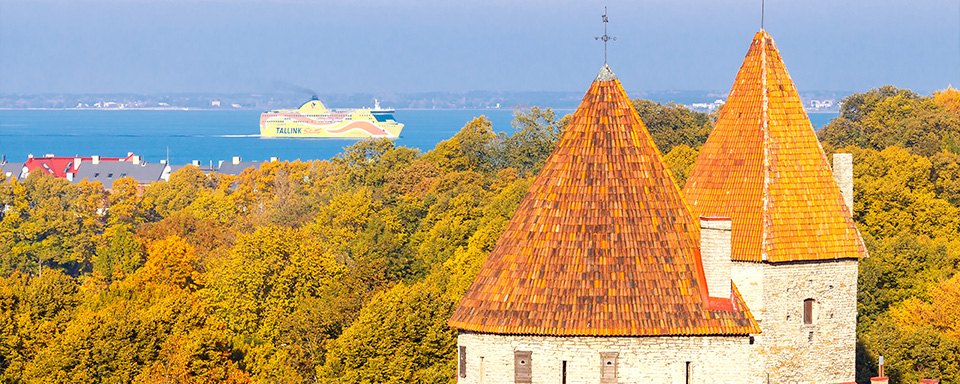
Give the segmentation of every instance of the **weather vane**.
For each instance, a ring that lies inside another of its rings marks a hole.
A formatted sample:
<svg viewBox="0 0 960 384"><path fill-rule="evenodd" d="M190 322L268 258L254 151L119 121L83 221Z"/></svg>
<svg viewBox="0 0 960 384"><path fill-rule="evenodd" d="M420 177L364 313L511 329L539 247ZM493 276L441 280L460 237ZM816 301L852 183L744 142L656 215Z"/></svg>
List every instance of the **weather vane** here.
<svg viewBox="0 0 960 384"><path fill-rule="evenodd" d="M607 64L607 42L611 40L616 41L616 37L611 37L607 35L607 25L608 21L607 12L607 8L605 5L604 9L604 13L602 16L602 21L604 24L604 35L599 37L595 37L595 40L602 40L604 43L604 63Z"/></svg>

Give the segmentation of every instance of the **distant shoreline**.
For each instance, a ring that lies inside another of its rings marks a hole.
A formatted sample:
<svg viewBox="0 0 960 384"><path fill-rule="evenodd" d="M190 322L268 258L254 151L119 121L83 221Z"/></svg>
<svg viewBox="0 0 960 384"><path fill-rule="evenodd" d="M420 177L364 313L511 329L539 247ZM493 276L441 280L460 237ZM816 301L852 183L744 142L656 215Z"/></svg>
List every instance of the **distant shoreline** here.
<svg viewBox="0 0 960 384"><path fill-rule="evenodd" d="M264 110L246 108L226 109L184 108L156 108L152 107L150 108L0 108L0 111L266 111ZM401 111L429 111L433 110L440 111L507 111L528 110L533 106L528 107L508 108L394 108L394 110ZM806 113L823 113L838 114L840 110L805 110ZM537 106L541 108L549 108L554 111L575 111L575 108L558 108Z"/></svg>
<svg viewBox="0 0 960 384"><path fill-rule="evenodd" d="M148 108L0 108L0 111L25 111L29 110L46 111L263 111L258 109L243 108L223 109L191 108L163 108L152 107ZM516 108L393 108L394 110L413 111L428 111L432 110L443 111L512 111L529 109L532 107L520 107ZM576 109L568 108L539 107L542 108L549 108L556 111L573 111ZM348 109L364 109L362 108L345 108Z"/></svg>

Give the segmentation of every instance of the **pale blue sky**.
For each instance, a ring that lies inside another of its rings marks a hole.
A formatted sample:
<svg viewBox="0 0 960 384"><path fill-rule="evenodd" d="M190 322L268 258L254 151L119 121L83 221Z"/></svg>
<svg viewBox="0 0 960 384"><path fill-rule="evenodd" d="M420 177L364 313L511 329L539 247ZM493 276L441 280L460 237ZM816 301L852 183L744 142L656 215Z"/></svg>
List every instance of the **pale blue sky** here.
<svg viewBox="0 0 960 384"><path fill-rule="evenodd" d="M132 0L0 0L0 92L54 92L77 93L132 92L276 92L280 84L294 84L326 93L350 92L493 91L584 91L603 63L603 45L593 39L604 32L600 19L605 4L609 7L609 34L618 38L610 44L609 63L629 91L687 90L728 90L760 22L760 0L653 0L641 1L549 0L418 0L242 1ZM773 37L799 90L864 90L889 83L925 93L960 83L960 0L767 0L765 28Z"/></svg>

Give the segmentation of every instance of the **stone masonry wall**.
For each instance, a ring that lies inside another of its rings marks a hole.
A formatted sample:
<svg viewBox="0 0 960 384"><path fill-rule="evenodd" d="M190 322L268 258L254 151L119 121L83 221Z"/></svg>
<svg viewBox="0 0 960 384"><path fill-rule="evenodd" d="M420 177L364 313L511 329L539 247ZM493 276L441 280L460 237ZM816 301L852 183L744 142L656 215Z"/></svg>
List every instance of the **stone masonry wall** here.
<svg viewBox="0 0 960 384"><path fill-rule="evenodd" d="M514 351L531 351L532 384L561 384L562 361L567 361L567 384L601 384L602 353L616 352L616 383L646 383L687 384L688 361L691 384L735 383L760 384L764 382L759 374L760 366L753 358L756 354L756 345L750 345L748 336L652 337L574 337L528 336L485 334L460 331L458 345L466 348L466 377L457 376L460 384L499 384L514 383Z"/></svg>
<svg viewBox="0 0 960 384"><path fill-rule="evenodd" d="M756 336L756 357L763 365L761 374L776 383L832 383L853 381L855 376L856 311L856 299L858 264L856 260L778 263L761 263L733 262L733 279L762 330L762 334ZM805 299L813 299L813 324L804 324L803 313Z"/></svg>

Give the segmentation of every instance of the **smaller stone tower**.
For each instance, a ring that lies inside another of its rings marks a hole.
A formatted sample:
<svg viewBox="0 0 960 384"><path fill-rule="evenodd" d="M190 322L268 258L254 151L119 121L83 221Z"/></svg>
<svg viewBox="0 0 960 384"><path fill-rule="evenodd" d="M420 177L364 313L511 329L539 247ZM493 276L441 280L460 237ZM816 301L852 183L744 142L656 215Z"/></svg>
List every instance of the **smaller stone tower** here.
<svg viewBox="0 0 960 384"><path fill-rule="evenodd" d="M838 178L851 192L846 202L772 38L762 29L754 38L714 129L701 151L683 191L694 215L726 217L731 218L731 275L763 331L755 337L758 347L755 358L763 364L763 376L776 383L832 383L853 381L855 374L856 287L859 258L868 256L863 241L851 217L852 191L851 165L837 166L847 171ZM728 272L706 269L706 275Z"/></svg>
<svg viewBox="0 0 960 384"><path fill-rule="evenodd" d="M692 216L667 166L617 78L605 64L574 114L572 120L448 323L458 329L459 383L515 383L760 383L749 335L760 332L729 276L705 279L697 230L702 222ZM724 218L713 224L704 224L718 229L715 241L724 253Z"/></svg>

